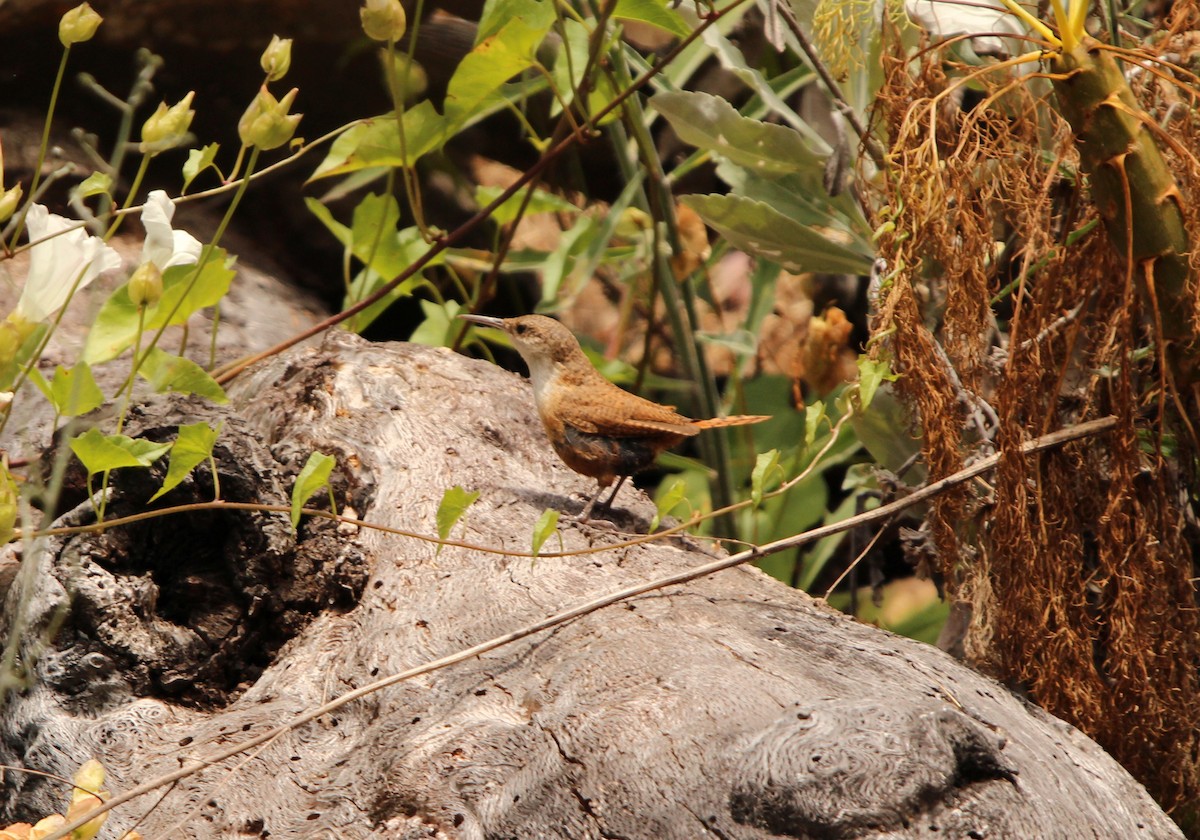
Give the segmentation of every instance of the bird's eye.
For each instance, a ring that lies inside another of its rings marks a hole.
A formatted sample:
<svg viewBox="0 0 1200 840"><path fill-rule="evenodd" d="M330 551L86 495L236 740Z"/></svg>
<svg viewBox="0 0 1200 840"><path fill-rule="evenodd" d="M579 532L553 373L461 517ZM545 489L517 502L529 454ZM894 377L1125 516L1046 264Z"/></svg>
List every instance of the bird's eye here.
<svg viewBox="0 0 1200 840"><path fill-rule="evenodd" d="M519 335L524 335L528 330L527 325L523 324L518 324L515 329L516 333Z"/></svg>

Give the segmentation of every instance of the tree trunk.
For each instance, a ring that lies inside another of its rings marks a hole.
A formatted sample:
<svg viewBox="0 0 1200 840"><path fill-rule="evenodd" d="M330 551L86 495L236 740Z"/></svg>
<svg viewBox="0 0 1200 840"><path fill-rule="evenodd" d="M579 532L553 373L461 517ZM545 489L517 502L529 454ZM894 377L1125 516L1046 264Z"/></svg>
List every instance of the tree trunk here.
<svg viewBox="0 0 1200 840"><path fill-rule="evenodd" d="M166 790L117 808L104 832L133 826L147 837L515 838L1182 837L1136 782L1089 739L934 648L860 624L751 568L739 568L614 605L454 666L379 691ZM9 696L0 721L0 762L67 775L90 756L105 763L115 793L283 722L356 687L512 631L599 595L711 560L699 544L679 539L568 557L508 557L312 519L293 536L285 514L225 511L169 516L93 535L49 538L23 547L24 569L7 597L0 636L15 641L29 686ZM546 551L616 545L622 536L569 521L593 486L557 462L537 422L527 382L486 363L415 345L373 345L336 331L324 343L263 364L234 384L227 408L179 400L153 402L128 425L150 437L169 437L177 423L224 420L217 455L223 499L286 504L291 478L313 449L335 455L337 502L373 523L431 536L443 491L456 484L481 494L452 533L460 541L526 552L534 523L546 507L565 514ZM25 819L63 808L63 784L10 771L4 774L3 817ZM161 476L129 469L117 475L108 518L143 509ZM617 500L616 524L643 533L654 510L644 497L626 488ZM212 499L212 477L203 465L162 503ZM66 524L93 521L76 477L68 480Z"/></svg>

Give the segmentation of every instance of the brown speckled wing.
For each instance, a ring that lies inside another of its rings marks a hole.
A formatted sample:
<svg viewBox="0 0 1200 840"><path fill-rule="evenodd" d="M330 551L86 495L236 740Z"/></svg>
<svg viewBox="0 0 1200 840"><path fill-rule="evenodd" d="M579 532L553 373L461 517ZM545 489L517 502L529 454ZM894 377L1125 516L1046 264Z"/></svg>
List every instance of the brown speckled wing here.
<svg viewBox="0 0 1200 840"><path fill-rule="evenodd" d="M556 405L561 421L585 433L618 436L651 436L667 434L686 437L697 434L698 430L689 419L677 413L672 407L660 405L624 391L616 386L606 382L607 388L574 389L560 399Z"/></svg>

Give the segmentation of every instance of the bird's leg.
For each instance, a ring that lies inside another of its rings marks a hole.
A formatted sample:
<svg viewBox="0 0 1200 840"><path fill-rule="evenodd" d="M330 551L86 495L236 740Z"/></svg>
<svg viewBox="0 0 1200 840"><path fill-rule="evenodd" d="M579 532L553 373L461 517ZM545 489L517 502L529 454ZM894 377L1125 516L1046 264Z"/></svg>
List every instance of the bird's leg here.
<svg viewBox="0 0 1200 840"><path fill-rule="evenodd" d="M576 520L583 523L588 521L597 501L603 494L608 485L601 483L596 493L588 502ZM600 512L606 512L611 506L617 492L625 480L629 476L621 476L614 488L612 492L604 503L599 506Z"/></svg>
<svg viewBox="0 0 1200 840"><path fill-rule="evenodd" d="M612 492L604 503L600 507L601 512L608 512L610 509L617 493L628 476L621 475L614 487Z"/></svg>

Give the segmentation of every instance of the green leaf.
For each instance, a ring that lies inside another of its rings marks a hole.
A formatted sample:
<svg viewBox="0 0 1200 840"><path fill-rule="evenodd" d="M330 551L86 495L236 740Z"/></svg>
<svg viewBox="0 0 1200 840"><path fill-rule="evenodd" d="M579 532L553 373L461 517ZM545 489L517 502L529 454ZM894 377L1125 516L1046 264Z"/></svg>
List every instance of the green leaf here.
<svg viewBox="0 0 1200 840"><path fill-rule="evenodd" d="M318 491L327 485L336 461L332 456L314 451L310 456L298 475L292 492L291 505L291 523L294 530L298 525L304 504Z"/></svg>
<svg viewBox="0 0 1200 840"><path fill-rule="evenodd" d="M386 283L390 282L425 253L429 246L417 227L395 230L400 218L400 209L394 197L369 194L355 207L352 226L348 227L335 219L328 208L315 199L306 199L306 205L344 247L365 266L354 278L343 302L343 310L373 294ZM426 280L419 272L407 279L385 297L347 321L346 328L360 333L395 301L410 294ZM445 263L445 254L439 254L426 265L432 267Z"/></svg>
<svg viewBox="0 0 1200 840"><path fill-rule="evenodd" d="M470 53L462 59L449 82L444 104L447 136L466 124L473 114L495 96L505 82L534 65L536 61L536 51L555 20L554 4L548 0L521 3L522 12L509 17L492 33L481 39Z"/></svg>
<svg viewBox="0 0 1200 840"><path fill-rule="evenodd" d="M551 116L558 116L564 104L573 106L589 116L604 108L615 98L616 94L606 74L594 74L588 86L588 95L586 103L576 102L575 95L580 87L584 72L591 64L587 58L594 47L592 40L592 31L574 19L565 19L560 30L561 40L553 63L552 74L555 88L561 98L556 97L551 112ZM605 41L600 48L601 54L607 54L614 44L619 31L615 30L606 35ZM621 111L615 110L603 118L599 124L604 125L618 118Z"/></svg>
<svg viewBox="0 0 1200 840"><path fill-rule="evenodd" d="M399 125L394 115L387 115L365 120L344 132L333 142L327 155L309 180L345 174L371 167L412 167L421 156L441 147L447 135L445 118L439 115L429 100L424 100L413 107L406 109L403 116L404 142L402 147Z"/></svg>
<svg viewBox="0 0 1200 840"><path fill-rule="evenodd" d="M346 249L351 247L352 239L350 228L335 219L327 206L317 199L307 196L304 200L306 206Z"/></svg>
<svg viewBox="0 0 1200 840"><path fill-rule="evenodd" d="M172 448L172 443L159 444L143 439L133 439L124 435L105 435L95 427L69 441L70 448L90 475L125 467L147 467Z"/></svg>
<svg viewBox="0 0 1200 840"><path fill-rule="evenodd" d="M601 261L605 258L608 247L625 210L639 193L644 175L640 172L629 180L622 192L603 215L592 213L581 213L570 230L564 232L554 251L545 256L542 266L542 297L539 308L549 308L562 297L576 294L579 287L593 277Z"/></svg>
<svg viewBox="0 0 1200 840"><path fill-rule="evenodd" d="M436 513L436 520L439 539L446 540L451 530L465 512L479 497L479 491L468 492L461 486L457 485L445 491Z"/></svg>
<svg viewBox="0 0 1200 840"><path fill-rule="evenodd" d="M184 265L168 268L163 274L163 295L157 305L147 312L147 325L156 330L165 325L182 325L192 314L217 303L227 294L235 274L231 262L227 265L225 249L207 247L204 252L207 256L202 265Z"/></svg>
<svg viewBox="0 0 1200 840"><path fill-rule="evenodd" d="M554 250L548 254L543 255L541 268L542 284L542 306L549 305L559 298L562 285L571 277L576 275L575 269L577 264L581 262L591 242L600 240L596 232L601 225L592 214L582 213L576 219L572 227L562 233Z"/></svg>
<svg viewBox="0 0 1200 840"><path fill-rule="evenodd" d="M100 172L93 172L73 189L76 198L84 199L92 196L111 193L112 179L110 175Z"/></svg>
<svg viewBox="0 0 1200 840"><path fill-rule="evenodd" d="M525 217L536 214L553 212L570 213L579 213L579 208L562 198L542 190L535 190L525 209ZM524 200L526 190L519 190L494 210L489 218L499 225L505 225L515 220ZM503 191L501 187L477 186L475 190L475 201L482 208L494 201Z"/></svg>
<svg viewBox="0 0 1200 840"><path fill-rule="evenodd" d="M722 347L739 357L745 357L754 355L758 347L758 336L755 332L745 329L740 329L728 334L720 334L697 330L693 334L697 343L701 345Z"/></svg>
<svg viewBox="0 0 1200 840"><path fill-rule="evenodd" d="M804 444L806 448L810 448L815 441L821 422L826 419L826 404L819 400L805 406L805 437Z"/></svg>
<svg viewBox="0 0 1200 840"><path fill-rule="evenodd" d="M759 175L726 160L717 165L717 176L729 184L733 193L768 204L784 216L802 224L822 226L841 231L854 240L853 249L863 253L872 252L873 232L863 216L861 207L851 191L845 191L835 197L829 196L824 187L824 165L805 171L781 175Z"/></svg>
<svg viewBox="0 0 1200 840"><path fill-rule="evenodd" d="M424 254L429 247L418 228L410 227L393 233L396 251L390 250L387 258L390 262L382 268L396 272L387 277L370 267L363 268L353 280L343 305L343 310L373 294L381 287L395 278L400 272L394 268L397 263L406 268ZM411 295L414 290L426 282L422 273L418 272L399 284L388 294L347 321L346 328L360 333L398 299ZM440 254L426 264L427 269L444 263L444 254Z"/></svg>
<svg viewBox="0 0 1200 840"><path fill-rule="evenodd" d="M202 265L182 265L169 268L163 274L163 295L157 303L146 308L144 331L156 331L165 324L180 325L194 313L221 300L227 292L235 273L227 263L225 249L206 247L203 253L206 257ZM138 328L138 308L130 301L127 282L117 289L101 307L88 336L83 355L84 361L93 364L114 359L134 343Z"/></svg>
<svg viewBox="0 0 1200 840"><path fill-rule="evenodd" d="M777 263L793 273L816 272L863 274L869 273L872 258L833 241L814 230L785 216L766 203L737 195L686 195L680 200L699 214L706 223L737 248Z"/></svg>
<svg viewBox="0 0 1200 840"><path fill-rule="evenodd" d="M30 378L51 403L58 415L65 417L76 417L88 413L103 404L104 397L93 376L90 366L81 361L68 371L61 365L57 366L52 380L48 382L36 369L31 369Z"/></svg>
<svg viewBox="0 0 1200 840"><path fill-rule="evenodd" d="M197 394L217 404L225 404L228 400L222 388L203 368L186 358L169 354L156 347L149 351L138 371L151 385L157 393L170 392L185 394Z"/></svg>
<svg viewBox="0 0 1200 840"><path fill-rule="evenodd" d="M172 448L167 473L162 486L148 501L153 502L180 484L194 468L212 456L213 448L220 431L212 429L204 421L193 424L180 426L176 440Z"/></svg>
<svg viewBox="0 0 1200 840"><path fill-rule="evenodd" d="M391 195L367 194L355 208L352 219L350 249L354 257L377 273L386 282L394 278L410 263L405 246L401 241L398 229L400 210L397 200Z"/></svg>
<svg viewBox="0 0 1200 840"><path fill-rule="evenodd" d="M757 508L762 502L764 493L768 487L777 477L781 478L783 473L780 463L780 450L773 449L769 451L758 455L751 476L751 497L753 506Z"/></svg>
<svg viewBox="0 0 1200 840"><path fill-rule="evenodd" d="M193 180L204 170L211 167L215 169L214 162L219 149L219 143L212 143L200 149L193 149L189 151L188 157L182 169L183 180L182 193L186 193Z"/></svg>
<svg viewBox="0 0 1200 840"><path fill-rule="evenodd" d="M455 320L458 313L463 307L457 301L449 301L440 305L432 301L421 300L420 305L425 317L411 335L408 342L437 347L450 345L457 336L463 322Z"/></svg>
<svg viewBox="0 0 1200 840"><path fill-rule="evenodd" d="M856 439L860 441L875 462L886 469L899 474L912 486L919 486L927 476L927 469L920 460L912 458L921 450L921 431L909 410L892 389L879 388L874 392L869 407L861 407L861 394L857 395L858 405L851 411L850 420Z"/></svg>
<svg viewBox="0 0 1200 840"><path fill-rule="evenodd" d="M538 20L547 12L547 5L539 0L485 0L483 6L475 36L475 46L496 34L509 21L515 18Z"/></svg>
<svg viewBox="0 0 1200 840"><path fill-rule="evenodd" d="M83 351L83 360L92 364L108 361L115 358L132 345L137 333L138 323L138 307L133 304L128 295L128 284L126 283L113 292L101 307L94 321Z"/></svg>
<svg viewBox="0 0 1200 840"><path fill-rule="evenodd" d="M771 112L775 113L793 128L803 134L816 149L823 155L830 151L829 146L819 135L792 107L776 87L779 80L775 78L769 80L757 69L751 66L739 48L717 27L709 27L703 32L702 39L719 62L722 68L735 76L754 91Z"/></svg>
<svg viewBox="0 0 1200 840"><path fill-rule="evenodd" d="M651 522L648 533L654 533L660 524L662 519L671 514L673 510L685 500L688 488L688 483L678 476L674 476L669 483L664 482L655 498L657 511Z"/></svg>
<svg viewBox="0 0 1200 840"><path fill-rule="evenodd" d="M684 142L719 154L731 161L759 174L789 173L815 169L821 165L821 159L798 132L787 126L770 124L743 116L724 99L707 93L681 91L658 93L651 101L651 105L663 115Z"/></svg>
<svg viewBox="0 0 1200 840"><path fill-rule="evenodd" d="M532 536L532 554L537 557L546 540L556 531L559 520L559 511L551 509L546 509L539 518L533 529Z"/></svg>
<svg viewBox="0 0 1200 840"><path fill-rule="evenodd" d="M860 355L857 361L859 372L859 396L860 410L864 410L869 407L879 386L885 381L894 381L899 377L891 371L889 362L885 360L873 360L865 355Z"/></svg>
<svg viewBox="0 0 1200 840"><path fill-rule="evenodd" d="M680 14L672 8L668 8L664 0L618 0L611 16L618 19L639 21L657 27L677 36L685 37L692 33Z"/></svg>

